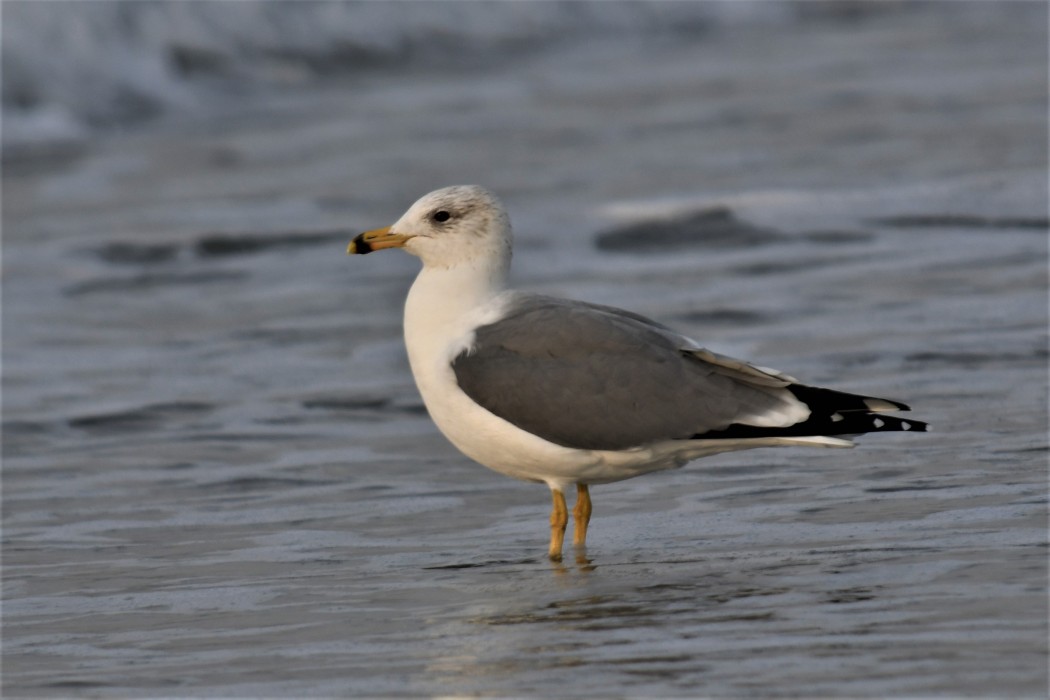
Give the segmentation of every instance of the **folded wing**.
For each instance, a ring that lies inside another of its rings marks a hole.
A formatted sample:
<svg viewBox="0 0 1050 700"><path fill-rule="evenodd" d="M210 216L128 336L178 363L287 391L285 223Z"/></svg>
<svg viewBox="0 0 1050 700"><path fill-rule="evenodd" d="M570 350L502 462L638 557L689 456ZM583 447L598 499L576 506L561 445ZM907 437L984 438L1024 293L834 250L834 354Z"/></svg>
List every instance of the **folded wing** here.
<svg viewBox="0 0 1050 700"><path fill-rule="evenodd" d="M889 410L908 410L902 403L800 385L793 378L699 348L669 328L638 315L610 307L524 294L515 299L502 319L477 329L471 346L452 361L459 387L477 404L522 429L557 444L578 449L617 450L670 440L761 438L775 436L846 435L882 430L925 430L925 424L877 414Z"/></svg>

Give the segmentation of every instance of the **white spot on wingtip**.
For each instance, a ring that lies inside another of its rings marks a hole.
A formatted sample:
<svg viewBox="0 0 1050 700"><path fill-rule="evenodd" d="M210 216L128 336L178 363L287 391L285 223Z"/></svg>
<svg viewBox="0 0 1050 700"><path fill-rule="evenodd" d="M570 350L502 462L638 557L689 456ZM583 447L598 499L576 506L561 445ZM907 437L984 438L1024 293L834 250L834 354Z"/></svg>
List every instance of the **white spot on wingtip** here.
<svg viewBox="0 0 1050 700"><path fill-rule="evenodd" d="M874 398L864 398L864 403L869 410L875 412L892 412L902 410L900 406L892 402L885 400Z"/></svg>
<svg viewBox="0 0 1050 700"><path fill-rule="evenodd" d="M912 424L911 424L907 422L902 422L902 428L904 431L908 431L912 429Z"/></svg>
<svg viewBox="0 0 1050 700"><path fill-rule="evenodd" d="M876 417L873 421L873 425L877 428L881 428L885 425L884 421Z"/></svg>
<svg viewBox="0 0 1050 700"><path fill-rule="evenodd" d="M839 422L845 419L844 418L840 413L835 413L830 416L832 417L831 418L832 422Z"/></svg>

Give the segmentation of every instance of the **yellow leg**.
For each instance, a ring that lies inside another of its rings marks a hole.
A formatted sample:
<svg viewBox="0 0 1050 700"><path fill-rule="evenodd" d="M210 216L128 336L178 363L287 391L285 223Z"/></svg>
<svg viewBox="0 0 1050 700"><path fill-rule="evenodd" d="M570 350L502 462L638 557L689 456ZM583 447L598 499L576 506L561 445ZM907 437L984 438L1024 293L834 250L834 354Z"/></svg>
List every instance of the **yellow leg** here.
<svg viewBox="0 0 1050 700"><path fill-rule="evenodd" d="M592 511L592 505L587 484L577 484L577 496L575 505L573 510L574 520L574 545L580 547L585 546L588 526Z"/></svg>
<svg viewBox="0 0 1050 700"><path fill-rule="evenodd" d="M568 519L568 510L563 492L552 488L552 496L553 506L550 520L551 528L551 538L549 552L550 559L554 561L560 561L563 542Z"/></svg>

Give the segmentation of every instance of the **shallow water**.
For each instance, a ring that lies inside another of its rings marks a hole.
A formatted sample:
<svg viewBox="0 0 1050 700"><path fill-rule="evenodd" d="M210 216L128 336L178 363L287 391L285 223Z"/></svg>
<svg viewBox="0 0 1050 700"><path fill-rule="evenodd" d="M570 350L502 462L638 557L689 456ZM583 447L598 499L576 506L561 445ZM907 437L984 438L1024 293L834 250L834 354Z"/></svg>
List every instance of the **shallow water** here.
<svg viewBox="0 0 1050 700"><path fill-rule="evenodd" d="M1047 238L1045 6L973 25L943 6L851 23L746 26L695 41L585 43L463 74L384 74L252 105L219 121L177 122L99 139L60 160L9 162L4 173L3 685L6 696L735 696L1042 695L1046 692ZM597 488L589 551L558 566L545 560L547 491L493 474L458 455L430 425L412 385L400 340L400 307L417 262L394 253L349 259L342 252L351 233L392 221L419 193L461 180L485 183L504 197L517 227L516 279L522 287L631 308L674 325L709 346L818 383L905 400L935 433L868 436L856 450L768 450L710 458L681 470ZM619 225L718 207L769 235L608 249L595 241Z"/></svg>

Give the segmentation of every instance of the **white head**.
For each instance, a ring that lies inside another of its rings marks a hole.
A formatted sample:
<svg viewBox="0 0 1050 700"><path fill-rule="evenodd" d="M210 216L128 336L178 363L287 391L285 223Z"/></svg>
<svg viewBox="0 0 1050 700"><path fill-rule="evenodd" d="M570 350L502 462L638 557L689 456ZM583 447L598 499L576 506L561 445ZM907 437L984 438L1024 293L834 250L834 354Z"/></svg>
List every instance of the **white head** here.
<svg viewBox="0 0 1050 700"><path fill-rule="evenodd" d="M467 185L448 187L434 191L417 200L394 225L360 234L349 244L348 253L364 254L385 248L400 247L422 259L425 268L451 268L466 264L507 268L511 254L512 236L509 218L500 201L492 193L479 186Z"/></svg>

